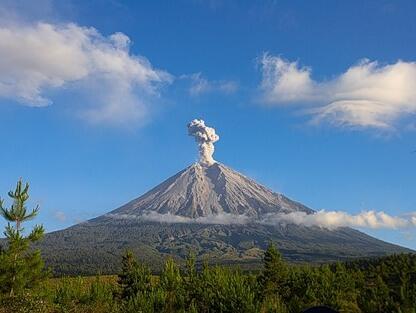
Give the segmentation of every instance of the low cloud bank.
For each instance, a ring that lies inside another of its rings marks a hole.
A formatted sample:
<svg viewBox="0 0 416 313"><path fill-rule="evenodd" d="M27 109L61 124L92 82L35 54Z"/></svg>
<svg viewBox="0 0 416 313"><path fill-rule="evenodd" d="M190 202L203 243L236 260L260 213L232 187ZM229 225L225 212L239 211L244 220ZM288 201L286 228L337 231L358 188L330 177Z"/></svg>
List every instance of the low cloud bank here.
<svg viewBox="0 0 416 313"><path fill-rule="evenodd" d="M368 211L364 211L355 215L340 211L328 211L322 210L312 214L308 214L304 212L278 213L267 214L260 218L255 218L244 215L239 215L223 213L204 217L193 218L170 214L160 214L156 212L146 212L141 215L123 214L108 214L105 216L117 219L122 219L147 221L165 223L216 224L224 225L237 224L248 224L281 225L294 224L309 227L319 227L329 229L335 229L341 227L346 227L376 229L400 229L416 227L416 212L412 212L402 216L393 216L384 212Z"/></svg>
<svg viewBox="0 0 416 313"><path fill-rule="evenodd" d="M309 227L316 226L324 228L333 229L341 227L353 227L375 229L379 229L383 228L388 229L394 229L414 227L416 226L416 212L403 216L393 216L384 212L368 211L364 211L355 215L340 211L328 211L322 210L312 214L308 214L304 212L295 212L283 214L270 214L264 217L260 222L260 223L272 225L277 224L295 224Z"/></svg>
<svg viewBox="0 0 416 313"><path fill-rule="evenodd" d="M251 218L245 215L238 215L223 213L216 215L212 215L210 216L193 218L171 214L170 213L162 214L155 212L146 212L142 215L124 214L106 214L107 217L118 219L133 219L138 220L165 223L173 223L196 224L218 224L222 225L239 224L246 224L251 222Z"/></svg>

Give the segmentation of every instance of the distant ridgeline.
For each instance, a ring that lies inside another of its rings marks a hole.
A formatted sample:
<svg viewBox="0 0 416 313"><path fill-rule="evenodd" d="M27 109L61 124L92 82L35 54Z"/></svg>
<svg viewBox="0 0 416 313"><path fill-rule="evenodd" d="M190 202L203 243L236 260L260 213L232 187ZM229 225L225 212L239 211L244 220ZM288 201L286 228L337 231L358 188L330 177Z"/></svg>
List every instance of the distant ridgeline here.
<svg viewBox="0 0 416 313"><path fill-rule="evenodd" d="M241 174L215 161L212 165L194 164L176 174L140 197L109 213L65 229L47 234L39 245L46 262L58 274L78 274L115 273L118 268L120 258L126 249L130 249L143 261L152 265L153 270L161 270L164 258L171 255L178 260L184 260L190 251L194 251L199 261L207 260L212 263L221 264L239 264L242 268L253 269L258 268L261 263L263 252L271 241L276 243L279 249L288 261L298 263L307 262L318 263L348 260L363 257L374 257L397 253L409 253L411 250L376 239L352 228L342 227L334 229L290 223L282 224L274 221L274 217L289 213L314 214L313 210L281 194L276 193Z"/></svg>

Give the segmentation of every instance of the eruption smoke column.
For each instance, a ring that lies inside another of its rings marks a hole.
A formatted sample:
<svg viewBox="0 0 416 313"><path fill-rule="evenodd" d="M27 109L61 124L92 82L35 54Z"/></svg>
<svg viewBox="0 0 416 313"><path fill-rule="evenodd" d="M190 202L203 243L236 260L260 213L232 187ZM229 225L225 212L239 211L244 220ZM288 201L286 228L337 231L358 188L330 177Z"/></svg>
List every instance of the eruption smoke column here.
<svg viewBox="0 0 416 313"><path fill-rule="evenodd" d="M219 136L215 133L215 129L210 127L206 126L203 120L195 119L188 124L188 134L194 137L198 145L199 149L200 158L199 162L204 165L212 165L215 161L212 156L214 152L214 143L219 140Z"/></svg>

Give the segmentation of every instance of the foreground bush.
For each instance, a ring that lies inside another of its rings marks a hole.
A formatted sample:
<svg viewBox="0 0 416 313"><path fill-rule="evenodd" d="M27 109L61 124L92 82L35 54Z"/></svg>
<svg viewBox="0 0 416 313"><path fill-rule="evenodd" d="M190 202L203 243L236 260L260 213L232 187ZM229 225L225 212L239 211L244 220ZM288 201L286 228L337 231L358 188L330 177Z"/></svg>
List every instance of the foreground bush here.
<svg viewBox="0 0 416 313"><path fill-rule="evenodd" d="M304 266L287 266L275 246L271 245L265 253L263 271L257 275L247 274L235 269L204 266L200 272L196 270L194 257L189 257L185 271L181 272L172 259L168 260L158 281L151 283L150 272L145 265L134 262L136 269L130 271L132 284L128 286L122 283L120 286L122 290L137 290L122 300L125 312L199 312L203 313L216 312L273 312L277 313L300 312L311 306L326 305L343 312L371 312L386 312L415 313L416 303L416 255L401 255L382 258L375 261L362 261L344 264L339 263L314 267ZM127 271L119 276L125 284Z"/></svg>
<svg viewBox="0 0 416 313"><path fill-rule="evenodd" d="M18 296L4 297L1 301L0 313L19 312L75 312L86 313L123 312L160 313L189 312L196 313L229 312L298 313L311 306L326 305L345 313L362 312L377 313L386 312L415 313L416 303L416 255L399 255L372 260L312 267L306 266L290 266L285 263L278 252L273 246L266 253L264 270L256 275L229 268L204 266L198 271L193 256L188 259L186 268L181 270L171 258L167 260L163 271L158 277L152 276L146 264L138 263L132 254L127 254L123 260L123 270L118 277L86 277L50 279L39 287L30 289Z"/></svg>

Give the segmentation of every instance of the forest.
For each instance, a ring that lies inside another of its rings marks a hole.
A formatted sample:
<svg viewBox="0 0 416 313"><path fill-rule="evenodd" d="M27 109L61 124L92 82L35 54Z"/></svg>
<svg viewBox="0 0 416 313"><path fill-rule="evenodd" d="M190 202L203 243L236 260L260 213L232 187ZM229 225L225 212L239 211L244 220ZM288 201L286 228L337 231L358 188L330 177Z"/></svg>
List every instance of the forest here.
<svg viewBox="0 0 416 313"><path fill-rule="evenodd" d="M342 312L365 312L372 313L383 312L416 313L416 254L402 254L370 259L364 259L320 265L294 265L286 262L273 242L264 253L262 270L254 272L241 271L238 267L211 266L206 263L198 264L191 251L184 267L180 266L171 258L166 259L161 274L154 275L147 264L139 261L132 252L126 251L121 260L119 275L113 276L79 277L51 277L51 269L46 268L39 250L31 249L31 245L42 238L44 231L43 226L35 225L30 232L24 231L23 223L37 216L38 206L29 212L26 206L29 186L19 181L15 190L8 193L14 203L8 208L0 201L0 213L8 222L4 232L6 239L0 248L0 312L136 312L197 313L224 312L299 313L312 306L325 305Z"/></svg>

